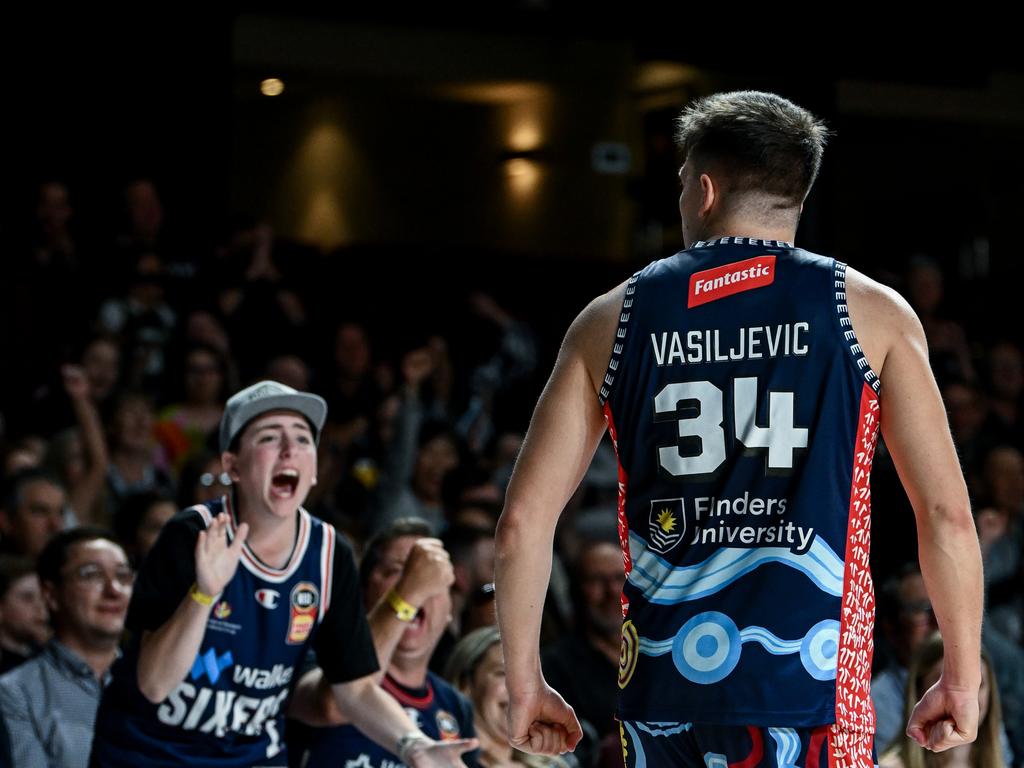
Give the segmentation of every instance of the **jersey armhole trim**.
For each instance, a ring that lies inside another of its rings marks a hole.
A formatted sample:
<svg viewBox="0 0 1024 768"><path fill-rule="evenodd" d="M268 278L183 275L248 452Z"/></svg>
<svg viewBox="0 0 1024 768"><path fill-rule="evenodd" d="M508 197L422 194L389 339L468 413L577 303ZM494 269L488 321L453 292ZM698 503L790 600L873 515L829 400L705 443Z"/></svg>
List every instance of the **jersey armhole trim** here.
<svg viewBox="0 0 1024 768"><path fill-rule="evenodd" d="M621 360L627 334L629 320L632 313L633 298L635 287L641 272L637 271L627 282L625 293L611 355L599 393L599 405L603 408L611 394L612 389Z"/></svg>
<svg viewBox="0 0 1024 768"><path fill-rule="evenodd" d="M880 393L880 379L870 365L857 339L848 310L846 287L846 276L847 264L834 259L833 280L833 287L837 321L845 345L848 349L855 369L876 394Z"/></svg>
<svg viewBox="0 0 1024 768"><path fill-rule="evenodd" d="M333 577L336 536L334 527L326 522L321 521L322 536L320 561L321 575L321 598L318 615L318 623L322 622L330 606L332 597Z"/></svg>
<svg viewBox="0 0 1024 768"><path fill-rule="evenodd" d="M202 521L205 528L209 528L212 522L213 517L211 512L207 506L203 504L197 504L186 508L185 512L193 512L197 513Z"/></svg>

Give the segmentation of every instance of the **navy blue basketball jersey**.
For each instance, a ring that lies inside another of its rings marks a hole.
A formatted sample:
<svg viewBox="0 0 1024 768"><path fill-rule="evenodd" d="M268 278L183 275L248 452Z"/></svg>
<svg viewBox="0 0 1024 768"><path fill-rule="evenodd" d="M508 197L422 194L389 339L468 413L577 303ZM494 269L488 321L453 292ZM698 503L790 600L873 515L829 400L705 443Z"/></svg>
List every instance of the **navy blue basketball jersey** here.
<svg viewBox="0 0 1024 768"><path fill-rule="evenodd" d="M627 575L624 588L619 717L630 720L800 727L834 723L847 730L873 731L874 718L868 691L872 649L873 591L868 565L870 513L869 473L879 424L879 382L859 346L846 307L845 264L775 241L728 237L695 246L643 268L628 281L616 337L600 397L619 460L619 526Z"/></svg>
<svg viewBox="0 0 1024 768"><path fill-rule="evenodd" d="M211 610L200 649L185 679L160 704L152 704L140 693L137 680L138 636L114 666L112 682L102 699L97 722L92 764L99 766L164 765L217 766L285 766L283 706L308 645L319 637L321 663L332 682L361 676L376 670L376 659L362 613L351 554L345 546L338 551L335 529L299 508L297 536L289 562L280 570L263 564L245 545L236 573ZM194 577L194 539L222 509L232 514L228 535L233 538L236 524L229 498L189 508L171 521L140 572L140 593L134 596L130 622L137 631L158 629L171 615ZM168 579L162 573L176 571L175 554L189 564ZM348 594L332 594L342 587Z"/></svg>
<svg viewBox="0 0 1024 768"><path fill-rule="evenodd" d="M386 674L381 686L401 704L415 725L427 735L436 740L451 740L475 736L472 708L468 700L445 680L428 671L426 685L421 689L408 689ZM301 764L306 768L335 768L346 765L362 768L404 768L404 763L395 755L372 741L353 725L347 724L335 727L310 729L309 750ZM474 752L463 757L466 765L475 766Z"/></svg>

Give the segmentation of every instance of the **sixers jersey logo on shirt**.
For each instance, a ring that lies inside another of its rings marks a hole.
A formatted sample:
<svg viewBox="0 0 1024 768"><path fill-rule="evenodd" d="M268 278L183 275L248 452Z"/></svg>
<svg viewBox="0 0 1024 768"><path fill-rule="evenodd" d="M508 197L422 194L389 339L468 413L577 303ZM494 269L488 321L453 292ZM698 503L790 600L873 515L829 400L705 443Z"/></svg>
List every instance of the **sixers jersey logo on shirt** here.
<svg viewBox="0 0 1024 768"><path fill-rule="evenodd" d="M775 267L776 257L771 254L757 257L694 273L690 276L688 300L688 309L745 291L766 286L772 284L775 278Z"/></svg>

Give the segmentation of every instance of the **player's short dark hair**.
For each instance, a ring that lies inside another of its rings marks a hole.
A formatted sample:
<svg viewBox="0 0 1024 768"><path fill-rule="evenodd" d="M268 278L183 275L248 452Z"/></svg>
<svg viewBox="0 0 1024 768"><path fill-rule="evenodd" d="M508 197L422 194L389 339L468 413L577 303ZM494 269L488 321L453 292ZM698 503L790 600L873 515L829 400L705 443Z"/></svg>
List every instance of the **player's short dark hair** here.
<svg viewBox="0 0 1024 768"><path fill-rule="evenodd" d="M359 578L361 587L365 588L372 572L380 561L383 550L393 541L404 536L429 537L434 534L431 525L423 519L411 517L398 518L384 529L374 535L366 544L359 569Z"/></svg>
<svg viewBox="0 0 1024 768"><path fill-rule="evenodd" d="M62 531L51 537L37 558L36 570L41 583L49 582L58 585L63 579L62 572L67 563L71 547L79 543L97 540L105 540L121 546L113 532L99 527L89 526L82 526Z"/></svg>
<svg viewBox="0 0 1024 768"><path fill-rule="evenodd" d="M735 91L705 96L688 105L677 119L675 139L684 159L695 163L699 169L714 165L722 172L732 193L761 193L783 198L794 208L802 204L818 173L829 131L821 120L792 102L775 94L756 91Z"/></svg>

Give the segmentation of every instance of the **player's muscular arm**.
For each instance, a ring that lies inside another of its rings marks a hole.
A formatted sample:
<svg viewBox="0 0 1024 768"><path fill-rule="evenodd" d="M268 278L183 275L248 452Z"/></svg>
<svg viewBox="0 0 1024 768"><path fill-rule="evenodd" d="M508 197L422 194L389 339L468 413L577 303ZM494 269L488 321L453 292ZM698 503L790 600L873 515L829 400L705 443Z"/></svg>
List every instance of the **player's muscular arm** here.
<svg viewBox="0 0 1024 768"><path fill-rule="evenodd" d="M891 332L902 316L901 304L902 300L896 292L849 267L846 273L847 305L851 321L864 354L875 373L881 376L884 368L887 354L892 343Z"/></svg>
<svg viewBox="0 0 1024 768"><path fill-rule="evenodd" d="M856 276L852 282L848 271L848 296L852 321L870 363L881 367L881 430L917 519L920 566L944 640L945 652L943 676L935 688L926 695L912 717L909 732L916 740L938 750L974 739L977 726L977 694L980 683L980 632L983 601L981 556L966 489L938 388L931 371L923 328L910 306L895 292Z"/></svg>
<svg viewBox="0 0 1024 768"><path fill-rule="evenodd" d="M552 755L574 747L581 734L573 711L543 680L539 657L539 640L542 608L550 574L554 530L560 513L580 482L606 427L598 401L598 392L611 351L625 288L624 284L593 301L577 318L568 331L551 376L538 403L512 477L496 536L496 599L506 664L506 677L510 698L510 742L524 750Z"/></svg>

